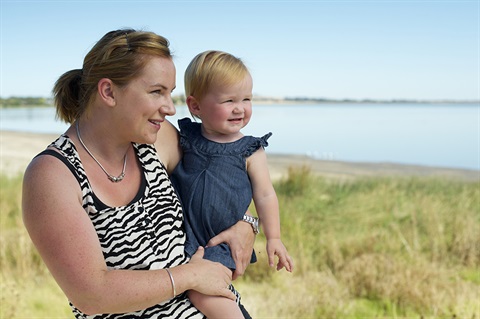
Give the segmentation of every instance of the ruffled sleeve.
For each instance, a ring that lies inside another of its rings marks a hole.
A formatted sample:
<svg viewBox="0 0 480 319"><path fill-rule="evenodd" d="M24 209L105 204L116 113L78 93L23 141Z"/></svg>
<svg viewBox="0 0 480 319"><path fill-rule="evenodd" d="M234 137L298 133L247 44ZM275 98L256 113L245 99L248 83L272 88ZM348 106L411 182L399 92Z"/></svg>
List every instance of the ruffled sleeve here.
<svg viewBox="0 0 480 319"><path fill-rule="evenodd" d="M195 130L198 130L200 126L200 123L192 122L190 118L184 118L178 120L180 139L180 144L182 148L190 147L190 143L191 139L195 136L194 134Z"/></svg>
<svg viewBox="0 0 480 319"><path fill-rule="evenodd" d="M267 140L272 136L271 132L261 137L251 137L249 143L245 149L244 153L242 154L244 157L248 157L252 155L254 153L260 148L265 148L269 145L268 144Z"/></svg>

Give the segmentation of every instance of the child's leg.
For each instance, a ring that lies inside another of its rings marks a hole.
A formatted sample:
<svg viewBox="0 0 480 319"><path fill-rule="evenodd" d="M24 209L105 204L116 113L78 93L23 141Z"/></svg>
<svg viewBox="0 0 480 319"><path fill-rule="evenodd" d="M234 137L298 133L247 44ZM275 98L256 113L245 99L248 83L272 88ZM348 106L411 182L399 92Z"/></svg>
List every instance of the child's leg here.
<svg viewBox="0 0 480 319"><path fill-rule="evenodd" d="M190 290L188 292L188 296L193 305L205 315L209 319L226 319L224 318L233 319L245 319L239 307L236 302L230 299L224 297L218 296L211 296L202 294L196 291Z"/></svg>

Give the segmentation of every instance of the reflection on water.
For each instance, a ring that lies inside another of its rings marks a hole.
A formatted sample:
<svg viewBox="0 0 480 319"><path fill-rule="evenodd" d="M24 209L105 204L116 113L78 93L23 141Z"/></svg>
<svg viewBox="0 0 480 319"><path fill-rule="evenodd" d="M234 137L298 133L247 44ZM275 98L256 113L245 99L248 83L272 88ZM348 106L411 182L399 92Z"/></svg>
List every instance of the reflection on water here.
<svg viewBox="0 0 480 319"><path fill-rule="evenodd" d="M273 131L266 153L301 154L324 160L333 160L363 162L391 162L475 169L480 170L479 158L480 112L478 105L433 105L405 104L401 105L367 104L340 104L336 105L264 105L254 106L253 116L248 126L242 131L246 134L260 136ZM0 129L44 133L63 133L68 126L61 122L55 120L55 110L51 108L22 108L18 109L0 109ZM175 124L178 119L189 116L188 108L180 105L175 116L169 119Z"/></svg>
<svg viewBox="0 0 480 319"><path fill-rule="evenodd" d="M34 108L12 108L0 109L0 130L6 130L27 132L40 133L63 133L68 127L68 125L55 119L55 109L48 107L36 107Z"/></svg>

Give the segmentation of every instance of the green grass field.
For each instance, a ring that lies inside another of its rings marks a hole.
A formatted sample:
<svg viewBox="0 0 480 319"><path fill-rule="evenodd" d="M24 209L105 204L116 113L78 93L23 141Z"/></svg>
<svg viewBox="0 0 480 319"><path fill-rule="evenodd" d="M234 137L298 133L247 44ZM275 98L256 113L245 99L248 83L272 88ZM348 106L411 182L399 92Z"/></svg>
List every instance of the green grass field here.
<svg viewBox="0 0 480 319"><path fill-rule="evenodd" d="M280 201L283 240L294 259L296 268L293 274L283 271L277 272L269 268L266 260L264 236L259 234L255 246L259 261L249 267L245 276L234 283L242 295L242 301L255 318L480 318L480 183L463 182L441 179L400 177L361 179L350 181L329 180L313 176L307 167L290 168L288 177L274 184ZM21 176L13 178L0 177L0 241L1 293L0 318L71 318L67 300L50 276L31 243L22 223L20 210Z"/></svg>

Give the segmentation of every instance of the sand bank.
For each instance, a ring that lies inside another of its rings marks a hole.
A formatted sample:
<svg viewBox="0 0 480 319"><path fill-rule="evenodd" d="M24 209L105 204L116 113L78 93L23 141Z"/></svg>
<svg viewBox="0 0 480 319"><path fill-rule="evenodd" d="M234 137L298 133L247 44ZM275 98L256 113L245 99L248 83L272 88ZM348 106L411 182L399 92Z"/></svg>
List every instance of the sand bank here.
<svg viewBox="0 0 480 319"><path fill-rule="evenodd" d="M308 166L314 174L320 175L328 178L341 179L350 179L358 177L385 176L421 176L440 177L470 181L480 181L480 171L474 170L455 169L413 165L406 165L391 163L364 163L317 160L304 156L294 155L268 154L270 172L273 179L283 178L286 175L290 166ZM31 159L53 141L59 135L49 134L40 134L6 131L0 131L0 173L13 176L23 173Z"/></svg>

